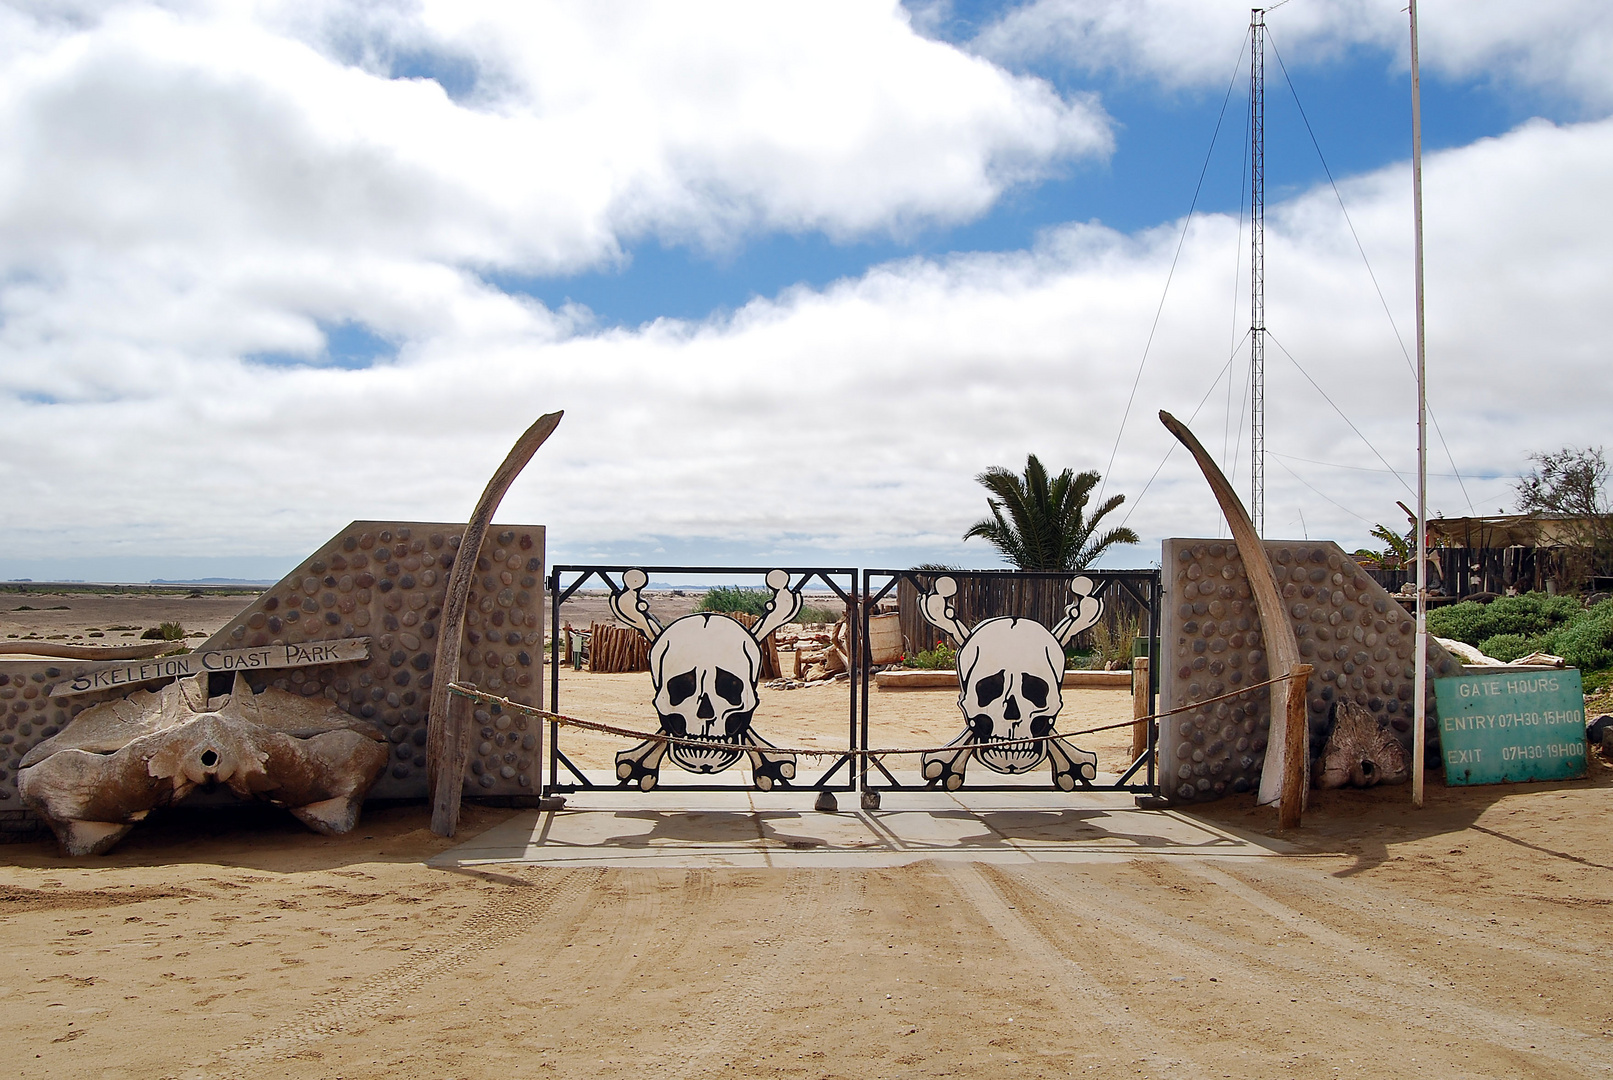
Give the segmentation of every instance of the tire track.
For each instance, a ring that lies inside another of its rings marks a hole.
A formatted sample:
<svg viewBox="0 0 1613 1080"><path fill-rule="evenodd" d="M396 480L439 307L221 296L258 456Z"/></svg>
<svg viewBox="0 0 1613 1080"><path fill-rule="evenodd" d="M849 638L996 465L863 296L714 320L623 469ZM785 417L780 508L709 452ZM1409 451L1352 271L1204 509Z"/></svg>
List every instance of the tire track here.
<svg viewBox="0 0 1613 1080"><path fill-rule="evenodd" d="M611 868L602 870L602 876L593 891L588 920L568 920L557 925L562 932L547 946L521 957L527 978L565 998L581 1000L585 995L594 1000L614 999L634 973L661 959L657 954L659 932L665 921L661 889L653 872ZM572 964L560 962L569 955Z"/></svg>
<svg viewBox="0 0 1613 1080"><path fill-rule="evenodd" d="M994 933L1018 953L1026 970L1035 972L1061 992L1053 995L1054 1007L1065 1016L1071 1030L1095 1029L1093 1043L1121 1047L1131 1060L1151 1074L1191 1077L1206 1077L1206 1071L1188 1056L1165 1047L1158 1027L1129 1012L1114 990L1080 963L1063 934L1022 913L1035 910L1004 872L994 864L938 863L960 895L979 913L988 933Z"/></svg>
<svg viewBox="0 0 1613 1080"><path fill-rule="evenodd" d="M555 914L560 925L569 925L572 911L581 906L604 875L604 870L564 870L544 872L538 881L497 891L475 912L463 920L447 941L415 948L408 960L376 975L353 988L332 991L288 1021L222 1049L206 1064L194 1067L190 1075L201 1077L239 1073L243 1066L292 1055L307 1046L350 1030L449 974L488 949L508 943L511 936L534 928L546 915Z"/></svg>
<svg viewBox="0 0 1613 1080"><path fill-rule="evenodd" d="M767 932L753 939L755 947L771 959L744 965L722 990L702 995L700 1014L713 1017L705 1030L677 1040L669 1040L667 1050L678 1049L680 1060L666 1061L666 1076L707 1077L718 1071L737 1054L768 1035L757 1023L768 1007L788 997L801 970L810 966L810 956L859 902L863 891L862 876L829 870L788 870L776 915L766 920Z"/></svg>
<svg viewBox="0 0 1613 1080"><path fill-rule="evenodd" d="M1147 861L1156 876L1181 875L1185 881L1234 885L1226 891L1244 903L1273 916L1293 934L1300 935L1328 954L1322 962L1283 955L1286 951L1164 914L1148 903L1117 907L1073 877L1054 887L1027 874L1012 875L1014 890L1028 896L1028 903L1082 917L1101 906L1106 925L1146 949L1156 950L1167 940L1174 959L1220 977L1287 988L1311 1007L1318 1001L1357 1011L1361 1017L1400 1030L1416 1030L1433 1046L1458 1037L1501 1056L1528 1045L1534 1054L1591 1075L1606 1075L1606 1047L1593 1036L1540 1016L1524 1017L1473 1003L1473 995L1431 984L1439 976L1411 960L1387 956L1366 940L1332 929L1206 863ZM1010 872L989 868L992 873L1007 878Z"/></svg>
<svg viewBox="0 0 1613 1080"><path fill-rule="evenodd" d="M1223 872L1264 895L1274 886L1303 898L1304 903L1290 903L1288 907L1303 912L1306 921L1350 914L1358 921L1390 922L1422 936L1432 934L1445 941L1461 941L1488 951L1512 954L1518 962L1535 962L1540 955L1538 930L1487 923L1475 930L1473 916L1402 893L1392 895L1357 877L1342 882L1328 874L1315 873L1272 859L1256 867L1226 865ZM1589 972L1600 972L1606 965L1605 950L1601 941L1589 936L1583 940L1559 938L1553 942L1552 959L1570 963ZM1504 892L1495 897L1497 904L1524 899Z"/></svg>

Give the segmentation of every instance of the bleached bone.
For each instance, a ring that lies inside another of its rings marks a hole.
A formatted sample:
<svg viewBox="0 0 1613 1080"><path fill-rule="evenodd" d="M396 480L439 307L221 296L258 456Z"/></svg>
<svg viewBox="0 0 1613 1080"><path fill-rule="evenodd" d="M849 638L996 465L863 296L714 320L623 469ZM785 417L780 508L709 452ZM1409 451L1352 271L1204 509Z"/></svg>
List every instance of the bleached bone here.
<svg viewBox="0 0 1613 1080"><path fill-rule="evenodd" d="M773 590L774 598L768 602L766 613L751 632L759 643L764 642L770 634L793 619L803 606L803 599L799 591L789 590L789 572L775 568L766 575L766 584Z"/></svg>
<svg viewBox="0 0 1613 1080"><path fill-rule="evenodd" d="M956 608L949 602L958 590L956 580L949 576L937 577L932 586L932 590L920 599L920 609L926 620L952 637L960 646L968 636L968 632L957 620Z"/></svg>
<svg viewBox="0 0 1613 1080"><path fill-rule="evenodd" d="M649 603L640 594L649 581L647 575L642 569L633 568L623 574L623 590L619 593L613 593L609 599L610 608L622 621L638 629L653 643L662 631L662 624L649 612Z"/></svg>
<svg viewBox="0 0 1613 1080"><path fill-rule="evenodd" d="M284 807L314 830L330 835L349 831L356 824L362 799L386 765L388 753L383 733L326 703L272 688L254 695L243 674L237 673L232 692L209 700L205 675L89 708L58 735L35 747L23 760L17 782L23 802L47 821L67 855L97 854L106 851L153 808L177 802L198 787L224 785L242 799L262 799Z"/></svg>
<svg viewBox="0 0 1613 1080"><path fill-rule="evenodd" d="M1410 778L1409 755L1391 730L1381 723L1364 706L1340 698L1333 705L1333 727L1323 748L1314 777L1315 786L1326 789L1350 786L1365 788L1381 783L1392 784L1404 783Z"/></svg>
<svg viewBox="0 0 1613 1080"><path fill-rule="evenodd" d="M1050 630L1061 646L1067 646L1078 634L1096 624L1102 616L1105 605L1101 598L1092 595L1094 584L1091 579L1083 575L1075 578L1070 584L1076 599L1065 608L1066 616Z"/></svg>

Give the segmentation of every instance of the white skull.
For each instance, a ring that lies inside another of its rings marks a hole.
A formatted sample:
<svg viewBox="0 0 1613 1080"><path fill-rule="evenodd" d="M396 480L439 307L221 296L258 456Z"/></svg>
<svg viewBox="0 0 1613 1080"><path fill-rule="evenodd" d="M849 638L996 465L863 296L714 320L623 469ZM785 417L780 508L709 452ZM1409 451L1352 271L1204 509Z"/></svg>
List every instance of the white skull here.
<svg viewBox="0 0 1613 1080"><path fill-rule="evenodd" d="M744 626L723 614L698 613L675 620L656 638L649 654L655 708L665 733L711 742L711 748L674 744L667 751L674 761L690 772L713 773L727 769L741 757L742 737L748 732L758 700L757 686L762 660L759 645Z"/></svg>
<svg viewBox="0 0 1613 1080"><path fill-rule="evenodd" d="M1026 618L1000 617L978 623L959 651L957 664L962 688L958 703L972 730L976 747L975 756L987 767L1001 773L1021 774L1030 771L1047 757L1046 742L997 747L1000 741L1049 735L1062 707L1061 681L1066 659L1058 640L1042 624Z"/></svg>

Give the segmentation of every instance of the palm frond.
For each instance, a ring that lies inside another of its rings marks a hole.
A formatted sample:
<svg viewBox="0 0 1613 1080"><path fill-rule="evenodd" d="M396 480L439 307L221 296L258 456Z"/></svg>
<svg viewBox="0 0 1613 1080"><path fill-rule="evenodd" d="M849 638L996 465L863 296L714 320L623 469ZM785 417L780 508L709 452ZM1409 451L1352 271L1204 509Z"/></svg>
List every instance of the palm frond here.
<svg viewBox="0 0 1613 1080"><path fill-rule="evenodd" d="M1124 502L1123 495L1113 496L1088 517L1086 507L1101 478L1095 470L1076 473L1067 467L1052 478L1036 454L1029 454L1022 474L1016 474L1001 466L990 467L975 478L987 491L991 517L978 521L965 532L964 539L979 537L988 541L1013 565L1026 570L1075 570L1087 566L1113 544L1139 542L1135 532L1123 527L1110 530L1093 541L1092 535L1100 520Z"/></svg>

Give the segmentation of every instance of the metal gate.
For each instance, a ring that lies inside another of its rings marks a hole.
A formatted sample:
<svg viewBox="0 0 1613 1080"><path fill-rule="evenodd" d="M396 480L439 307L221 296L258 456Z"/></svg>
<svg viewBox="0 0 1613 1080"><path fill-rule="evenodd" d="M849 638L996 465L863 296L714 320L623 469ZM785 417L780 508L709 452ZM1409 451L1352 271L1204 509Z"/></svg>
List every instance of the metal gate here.
<svg viewBox="0 0 1613 1080"><path fill-rule="evenodd" d="M616 786L663 791L732 791L735 785L708 781L661 783L660 767L668 761L694 776L713 776L749 759L755 786L763 790L850 791L856 789L857 722L862 687L855 659L863 653L855 568L797 567L711 567L573 564L553 566L549 581L553 635L551 651L551 710L565 713L560 691L561 604L593 580L610 590L610 606L618 621L636 629L648 642L649 688L655 691L635 729L660 725L660 731L616 755ZM833 762L817 779L797 775L797 755L783 751L750 724L769 636L802 606L807 587L823 587L846 609L850 671L845 746L827 752ZM760 576L773 594L756 626L748 626L721 613L697 612L664 622L657 616L654 602L643 595L654 576L710 577L723 584ZM551 720L548 792L562 793L605 787L569 757L561 743L560 723ZM727 729L709 734L691 729L720 725Z"/></svg>
<svg viewBox="0 0 1613 1080"><path fill-rule="evenodd" d="M1161 579L1159 570L1062 572L869 569L862 572L861 636L866 648L860 665L859 786L865 791L937 788L983 791L1036 791L1027 782L980 782L979 770L968 780L967 765L974 763L1000 775L1026 775L1045 764L1051 768L1054 790L1103 790L1155 794L1157 721L1149 719L1147 748L1111 782L1096 782L1096 757L1071 745L1055 728L1065 679L1063 650L1103 622L1115 634L1135 615L1137 636L1146 643L1146 655L1157 657ZM866 649L875 610L889 605L894 591L905 645L913 649L950 638L958 643L957 673L960 701L969 699L976 713L964 712L966 727L951 743L922 755L918 781L904 783L885 763L870 735L869 701L874 665ZM1149 717L1154 715L1158 680L1151 663L1147 696Z"/></svg>
<svg viewBox="0 0 1613 1080"><path fill-rule="evenodd" d="M762 790L861 791L876 805L881 790L1036 791L1029 770L1049 765L1054 793L1078 790L1157 794L1155 704L1159 677L1150 664L1147 745L1113 780L1096 776L1096 756L1075 746L1055 726L1064 683L1064 651L1105 625L1111 634L1135 632L1143 656L1159 656L1161 578L1158 570L1054 572L778 567L711 567L574 564L553 566L548 582L551 602L551 710L566 714L560 683L562 655L561 605L593 581L604 588L615 620L636 629L646 644L650 698L636 721L607 733L640 740L636 747L616 753L614 783L589 774L565 750L558 721L550 721L548 793L635 786L642 791L718 791L735 789L715 776L749 758L754 786ZM848 693L845 746L806 751L781 747L751 727L768 639L799 610L807 587L824 588L847 612ZM876 666L870 640L871 618L894 602L905 642L916 649L951 638L958 646L957 688L978 707L962 733L946 746L881 746L871 737L869 704ZM714 612L697 612L662 622L648 593L656 576L708 577L726 584L741 578L762 578L773 594L754 627ZM800 753L824 754L831 762L816 778L796 772ZM904 782L885 761L891 756L918 761L918 774ZM693 776L693 782L661 783L661 766L668 761ZM1000 782L982 772L1011 777Z"/></svg>

